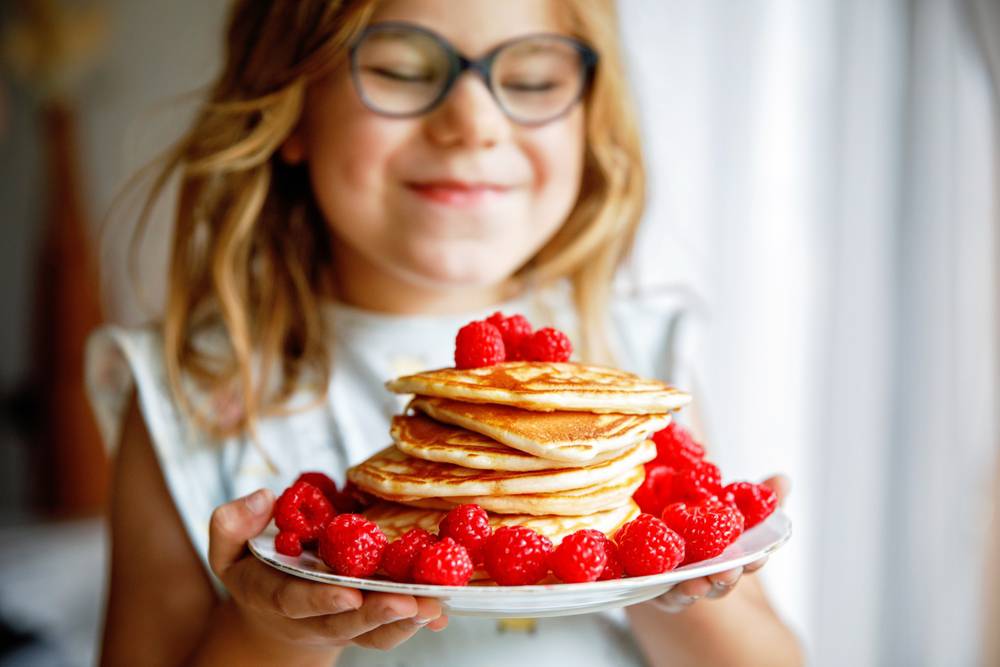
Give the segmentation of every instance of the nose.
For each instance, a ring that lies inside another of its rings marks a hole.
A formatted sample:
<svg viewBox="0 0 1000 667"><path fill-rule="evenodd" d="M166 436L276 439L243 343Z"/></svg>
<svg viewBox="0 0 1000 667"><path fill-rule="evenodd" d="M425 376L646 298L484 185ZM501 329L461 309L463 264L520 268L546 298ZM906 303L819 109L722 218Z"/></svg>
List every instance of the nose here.
<svg viewBox="0 0 1000 667"><path fill-rule="evenodd" d="M427 134L433 142L446 147L489 148L502 141L510 131L510 121L499 107L483 80L472 72L467 71L457 79L443 102L428 115L426 122Z"/></svg>

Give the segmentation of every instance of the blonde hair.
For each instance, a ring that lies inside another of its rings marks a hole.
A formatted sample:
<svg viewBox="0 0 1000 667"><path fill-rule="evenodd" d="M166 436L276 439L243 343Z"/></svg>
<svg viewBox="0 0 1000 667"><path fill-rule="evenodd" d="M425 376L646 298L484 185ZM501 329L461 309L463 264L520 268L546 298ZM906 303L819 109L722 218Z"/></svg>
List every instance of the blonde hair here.
<svg viewBox="0 0 1000 667"><path fill-rule="evenodd" d="M214 434L226 435L253 428L258 417L285 412L293 393L303 388L323 393L331 371L330 335L318 305L331 294L331 232L315 206L303 168L288 165L275 154L299 120L308 83L346 60L349 46L371 18L375 0L298 0L294 2L238 1L232 7L228 24L224 68L187 133L167 155L140 216L137 234L141 235L155 203L174 174L180 177L170 258L166 308L163 323L166 368L170 384L181 406ZM613 274L632 245L644 204L645 177L636 118L624 74L614 0L571 0L561 5L568 10L573 32L597 49L601 59L586 104L586 153L579 199L559 231L515 276L541 286L563 278L569 278L580 318L579 356L585 360L608 363L611 355L604 327ZM239 397L239 415L231 421L197 411L181 383L187 377L209 391L228 390ZM229 349L223 357L198 347L198 334L222 324Z"/></svg>

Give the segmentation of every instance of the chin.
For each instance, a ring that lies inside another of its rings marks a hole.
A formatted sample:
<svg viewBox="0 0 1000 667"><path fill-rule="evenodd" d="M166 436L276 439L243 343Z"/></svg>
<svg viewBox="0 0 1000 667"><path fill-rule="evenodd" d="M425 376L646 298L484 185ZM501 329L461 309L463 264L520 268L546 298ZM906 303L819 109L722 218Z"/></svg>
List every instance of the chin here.
<svg viewBox="0 0 1000 667"><path fill-rule="evenodd" d="M405 260L396 264L394 269L401 272L401 276L409 282L423 286L444 289L495 285L508 279L525 260L518 258L508 258L489 251L485 247L460 249L450 248L425 248L420 251L409 253Z"/></svg>

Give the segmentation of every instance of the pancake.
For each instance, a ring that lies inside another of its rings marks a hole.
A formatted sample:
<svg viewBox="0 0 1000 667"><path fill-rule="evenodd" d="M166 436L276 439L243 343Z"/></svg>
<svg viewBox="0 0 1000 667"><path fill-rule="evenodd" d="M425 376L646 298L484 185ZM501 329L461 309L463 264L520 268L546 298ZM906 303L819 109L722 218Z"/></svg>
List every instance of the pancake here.
<svg viewBox="0 0 1000 667"><path fill-rule="evenodd" d="M501 404L544 412L553 410L637 414L666 413L686 405L691 399L688 394L658 381L646 379L621 370L573 363L537 362L504 362L496 365L467 369L446 368L400 377L387 383L385 387L396 393L434 396L468 402Z"/></svg>
<svg viewBox="0 0 1000 667"><path fill-rule="evenodd" d="M502 515L490 514L490 523L495 528L504 525L525 525L546 536L556 545L566 536L580 529L596 529L612 537L620 526L638 516L640 509L632 501L615 508L585 516L558 516ZM416 508L389 502L380 502L364 511L365 516L377 524L391 541L412 528L417 527L436 533L438 525L446 512L442 511Z"/></svg>
<svg viewBox="0 0 1000 667"><path fill-rule="evenodd" d="M421 414L409 416L395 416L392 421L391 434L397 448L413 457L471 468L511 471L527 471L574 467L599 463L613 458L618 454L617 450L603 452L584 463L576 461L560 461L542 458L500 443L483 435L459 427L441 423ZM531 413L543 416L550 413Z"/></svg>
<svg viewBox="0 0 1000 667"><path fill-rule="evenodd" d="M409 405L441 422L455 425L479 433L505 445L541 458L578 463L593 461L603 453L623 449L647 438L653 433L666 427L670 421L670 414L639 415L633 414L601 414L565 411L539 412L503 405L464 402L436 397L416 396Z"/></svg>
<svg viewBox="0 0 1000 667"><path fill-rule="evenodd" d="M374 494L386 500L424 509L447 510L459 504L473 503L479 505L488 511L500 514L513 514L583 516L620 507L631 502L631 496L642 483L645 472L643 466L638 466L615 480L582 488L550 493L532 493L500 496L496 495L479 496L423 498Z"/></svg>
<svg viewBox="0 0 1000 667"><path fill-rule="evenodd" d="M465 468L460 466L414 458L391 445L348 470L347 477L362 490L383 497L403 497L418 498L464 496L489 496L533 493L538 494L577 489L615 480L636 467L655 458L657 449L652 441L644 440L607 461L584 467L514 472Z"/></svg>

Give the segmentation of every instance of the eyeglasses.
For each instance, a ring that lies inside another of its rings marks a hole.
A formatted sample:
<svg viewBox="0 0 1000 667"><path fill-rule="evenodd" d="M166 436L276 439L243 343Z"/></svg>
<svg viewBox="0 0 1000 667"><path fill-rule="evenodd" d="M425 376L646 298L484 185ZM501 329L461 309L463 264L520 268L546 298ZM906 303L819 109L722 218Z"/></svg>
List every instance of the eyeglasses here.
<svg viewBox="0 0 1000 667"><path fill-rule="evenodd" d="M444 38L420 26L401 22L383 22L367 27L350 50L352 76L361 101L372 111L389 117L414 117L429 112L444 100L460 75L470 69L478 74L504 113L515 122L525 125L539 125L552 121L566 113L581 99L591 82L598 59L598 53L580 41L564 35L547 34L528 35L504 42L479 59L471 60L462 55Z"/></svg>

